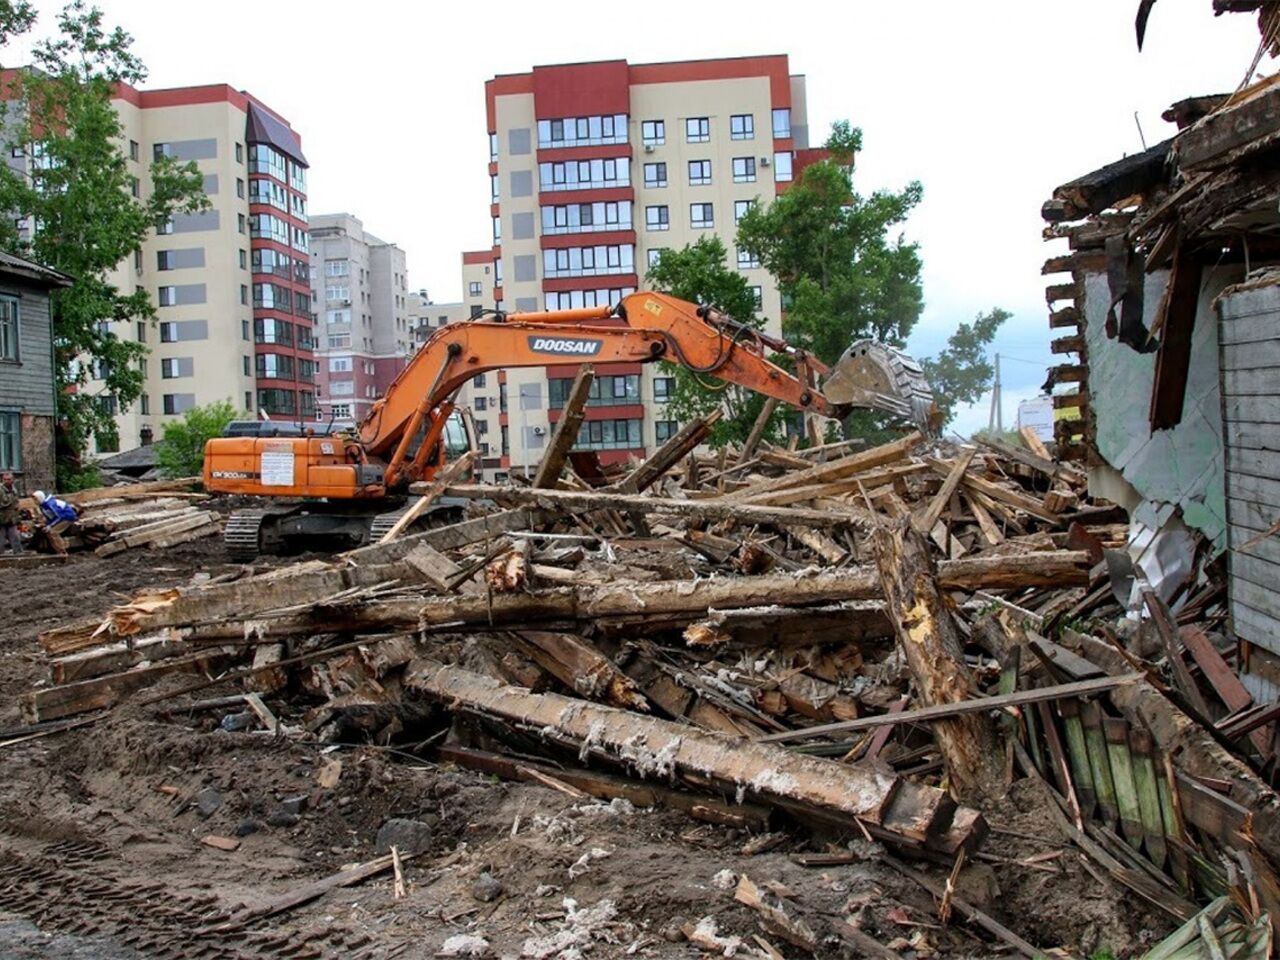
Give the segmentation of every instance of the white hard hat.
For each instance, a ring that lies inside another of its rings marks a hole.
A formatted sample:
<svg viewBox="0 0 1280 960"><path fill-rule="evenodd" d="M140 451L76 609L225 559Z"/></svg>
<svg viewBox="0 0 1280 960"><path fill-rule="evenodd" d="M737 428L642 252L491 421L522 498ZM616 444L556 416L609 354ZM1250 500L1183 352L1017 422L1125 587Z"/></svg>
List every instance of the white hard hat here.
<svg viewBox="0 0 1280 960"><path fill-rule="evenodd" d="M35 490L32 496L37 503L43 503L46 499L46 494L40 490Z"/></svg>

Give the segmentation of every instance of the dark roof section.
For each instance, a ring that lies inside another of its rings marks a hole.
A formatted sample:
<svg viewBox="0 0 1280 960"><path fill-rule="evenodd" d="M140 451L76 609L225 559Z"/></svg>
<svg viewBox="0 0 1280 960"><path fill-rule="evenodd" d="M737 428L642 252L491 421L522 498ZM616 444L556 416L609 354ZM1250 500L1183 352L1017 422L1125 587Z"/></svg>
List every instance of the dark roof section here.
<svg viewBox="0 0 1280 960"><path fill-rule="evenodd" d="M5 273L42 283L51 287L64 287L72 285L74 279L63 273L43 266L34 262L8 253L0 252L0 273Z"/></svg>
<svg viewBox="0 0 1280 960"><path fill-rule="evenodd" d="M98 460L98 465L107 469L120 470L151 468L157 466L157 449L154 445L138 446L131 450L115 454Z"/></svg>
<svg viewBox="0 0 1280 960"><path fill-rule="evenodd" d="M250 143L267 143L304 166L309 166L302 152L299 138L291 128L251 100L248 105L246 132L246 141Z"/></svg>

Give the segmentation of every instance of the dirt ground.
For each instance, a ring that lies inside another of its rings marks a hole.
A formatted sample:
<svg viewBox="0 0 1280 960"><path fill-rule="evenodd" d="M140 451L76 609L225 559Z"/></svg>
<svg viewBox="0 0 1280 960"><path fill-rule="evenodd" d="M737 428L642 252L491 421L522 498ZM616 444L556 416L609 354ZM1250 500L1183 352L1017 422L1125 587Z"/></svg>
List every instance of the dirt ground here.
<svg viewBox="0 0 1280 960"><path fill-rule="evenodd" d="M745 940L762 933L784 957L808 955L758 925L757 915L733 900L732 874L781 883L815 916L846 917L905 957L987 957L1002 953L988 935L957 921L943 928L930 895L878 860L866 841L836 837L868 858L850 865L810 869L793 862L793 853L830 848L798 830L768 854L744 855L748 836L673 812L578 800L542 786L504 783L374 746L309 744L220 728L221 713L193 714L127 704L100 723L0 748L0 957L429 957L485 940L491 957L690 957L710 955L683 941L682 924L714 923L720 936ZM1085 869L1078 853L1060 842L1030 784L1020 783L988 817L995 829L980 858L961 873L959 894L1038 945L1063 947L1071 956L1131 955L1173 925ZM55 624L99 614L140 587L177 585L228 571L215 540L205 540L163 552L133 551L105 560L82 554L61 565L0 569L6 608L0 622L0 726L19 726L18 698L45 676L36 634ZM425 850L405 864L406 897L396 900L390 875L382 875L266 919L233 926L230 916L377 855L376 835L389 818L411 820ZM241 839L232 853L200 843L210 834ZM941 884L946 867L922 867ZM818 956L855 955L823 945Z"/></svg>

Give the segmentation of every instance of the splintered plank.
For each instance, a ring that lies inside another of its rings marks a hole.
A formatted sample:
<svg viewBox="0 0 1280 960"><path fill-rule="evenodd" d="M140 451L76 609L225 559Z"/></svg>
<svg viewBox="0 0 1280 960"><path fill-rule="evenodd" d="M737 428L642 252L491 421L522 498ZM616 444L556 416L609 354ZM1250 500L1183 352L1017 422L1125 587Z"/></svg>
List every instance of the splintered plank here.
<svg viewBox="0 0 1280 960"><path fill-rule="evenodd" d="M534 477L533 486L537 488L552 488L559 478L571 448L576 441L590 390L595 378L594 367L588 363L580 367L571 385L569 393L550 442Z"/></svg>
<svg viewBox="0 0 1280 960"><path fill-rule="evenodd" d="M585 756L596 752L628 763L646 777L690 776L742 791L764 803L798 804L838 818L852 827L857 820L881 827L891 802L904 784L900 778L869 767L841 764L788 751L769 744L710 733L686 725L555 694L536 694L464 669L424 659L411 663L405 673L405 686L459 709L518 724L579 744ZM927 833L940 836L951 827L946 804L937 804L938 814ZM934 788L918 787L924 799L944 795Z"/></svg>
<svg viewBox="0 0 1280 960"><path fill-rule="evenodd" d="M904 459L909 455L912 449L924 440L920 432L912 432L901 439L867 450L765 481L753 484L725 496L726 500L741 501L762 494L792 487L833 481Z"/></svg>

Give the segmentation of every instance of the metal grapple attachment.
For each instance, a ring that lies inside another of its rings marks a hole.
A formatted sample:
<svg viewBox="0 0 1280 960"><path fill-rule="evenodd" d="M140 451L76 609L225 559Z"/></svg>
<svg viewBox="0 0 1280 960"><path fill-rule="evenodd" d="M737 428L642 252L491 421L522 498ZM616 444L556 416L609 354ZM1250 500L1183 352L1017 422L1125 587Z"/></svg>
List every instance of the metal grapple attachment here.
<svg viewBox="0 0 1280 960"><path fill-rule="evenodd" d="M900 350L872 340L863 340L854 343L841 357L823 383L822 390L829 400L836 404L882 411L894 417L914 423L923 433L930 434L935 431L937 419L932 391L920 365Z"/></svg>

